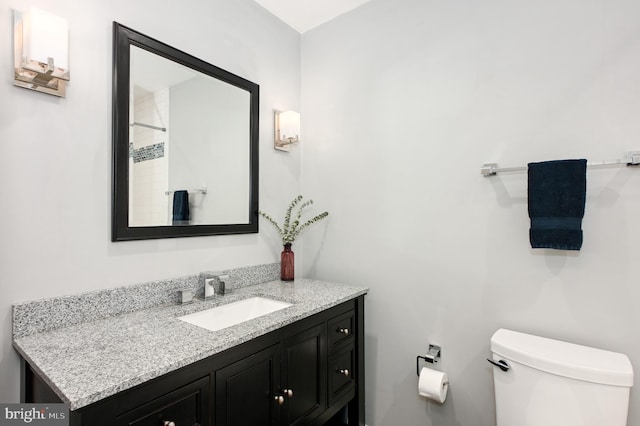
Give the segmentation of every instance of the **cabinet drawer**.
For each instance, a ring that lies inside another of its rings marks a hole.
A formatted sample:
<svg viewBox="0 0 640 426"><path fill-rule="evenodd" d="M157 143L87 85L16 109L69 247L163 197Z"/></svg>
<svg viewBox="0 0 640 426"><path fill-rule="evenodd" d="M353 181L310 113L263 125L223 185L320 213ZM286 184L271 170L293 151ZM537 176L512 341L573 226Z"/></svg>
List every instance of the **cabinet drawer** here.
<svg viewBox="0 0 640 426"><path fill-rule="evenodd" d="M355 312L352 310L333 318L328 321L328 336L329 350L332 351L339 345L345 341L352 340L355 330Z"/></svg>
<svg viewBox="0 0 640 426"><path fill-rule="evenodd" d="M172 422L176 425L195 426L208 426L208 400L209 376L185 386L156 399L120 416L117 424L136 426L154 426L163 425L167 422Z"/></svg>
<svg viewBox="0 0 640 426"><path fill-rule="evenodd" d="M355 373L354 369L355 365L355 352L353 346L348 347L334 354L329 357L328 370L329 406L336 399L353 390L355 386Z"/></svg>

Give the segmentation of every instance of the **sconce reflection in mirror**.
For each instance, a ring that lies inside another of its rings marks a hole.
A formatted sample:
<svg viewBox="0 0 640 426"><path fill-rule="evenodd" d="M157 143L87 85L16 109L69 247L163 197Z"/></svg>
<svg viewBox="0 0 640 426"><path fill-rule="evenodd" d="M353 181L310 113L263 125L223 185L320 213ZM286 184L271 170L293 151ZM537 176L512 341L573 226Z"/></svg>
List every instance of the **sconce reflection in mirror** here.
<svg viewBox="0 0 640 426"><path fill-rule="evenodd" d="M285 112L275 111L275 138L274 147L276 150L289 151L290 145L299 142L300 124L300 113L293 111L283 111Z"/></svg>
<svg viewBox="0 0 640 426"><path fill-rule="evenodd" d="M69 66L69 34L67 21L35 7L31 7L28 12L14 11L14 85L25 88L61 97L65 97L65 87L70 75Z"/></svg>

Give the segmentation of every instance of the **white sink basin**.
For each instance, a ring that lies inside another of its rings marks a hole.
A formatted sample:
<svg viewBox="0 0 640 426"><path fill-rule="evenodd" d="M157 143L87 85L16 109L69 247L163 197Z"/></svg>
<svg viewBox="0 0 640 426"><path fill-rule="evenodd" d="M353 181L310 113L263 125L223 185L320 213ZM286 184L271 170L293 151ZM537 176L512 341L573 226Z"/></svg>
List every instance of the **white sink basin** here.
<svg viewBox="0 0 640 426"><path fill-rule="evenodd" d="M216 331L228 327L289 307L293 304L263 297L253 297L191 314L180 317L178 319L212 331Z"/></svg>

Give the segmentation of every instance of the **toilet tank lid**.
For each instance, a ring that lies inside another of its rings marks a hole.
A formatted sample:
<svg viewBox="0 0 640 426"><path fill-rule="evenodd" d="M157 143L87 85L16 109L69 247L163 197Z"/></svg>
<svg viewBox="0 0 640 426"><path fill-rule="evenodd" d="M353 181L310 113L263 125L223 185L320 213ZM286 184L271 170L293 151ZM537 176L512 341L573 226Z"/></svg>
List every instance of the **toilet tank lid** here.
<svg viewBox="0 0 640 426"><path fill-rule="evenodd" d="M498 329L491 338L491 351L497 356L546 372L574 379L609 385L631 387L633 383L633 370L628 357L623 354L570 343L504 329Z"/></svg>

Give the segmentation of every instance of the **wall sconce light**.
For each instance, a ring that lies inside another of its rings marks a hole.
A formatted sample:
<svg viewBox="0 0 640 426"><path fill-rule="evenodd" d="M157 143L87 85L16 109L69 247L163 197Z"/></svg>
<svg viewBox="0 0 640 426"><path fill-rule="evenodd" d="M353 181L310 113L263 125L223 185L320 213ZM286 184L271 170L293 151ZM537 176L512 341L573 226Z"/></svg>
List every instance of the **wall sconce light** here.
<svg viewBox="0 0 640 426"><path fill-rule="evenodd" d="M14 11L14 85L25 88L57 96L64 97L66 84L69 79L69 34L67 21L61 18L37 8L31 7L28 12Z"/></svg>
<svg viewBox="0 0 640 426"><path fill-rule="evenodd" d="M290 145L299 142L300 124L300 113L293 111L283 111L285 112L275 111L275 140L274 147L276 150L289 151Z"/></svg>

